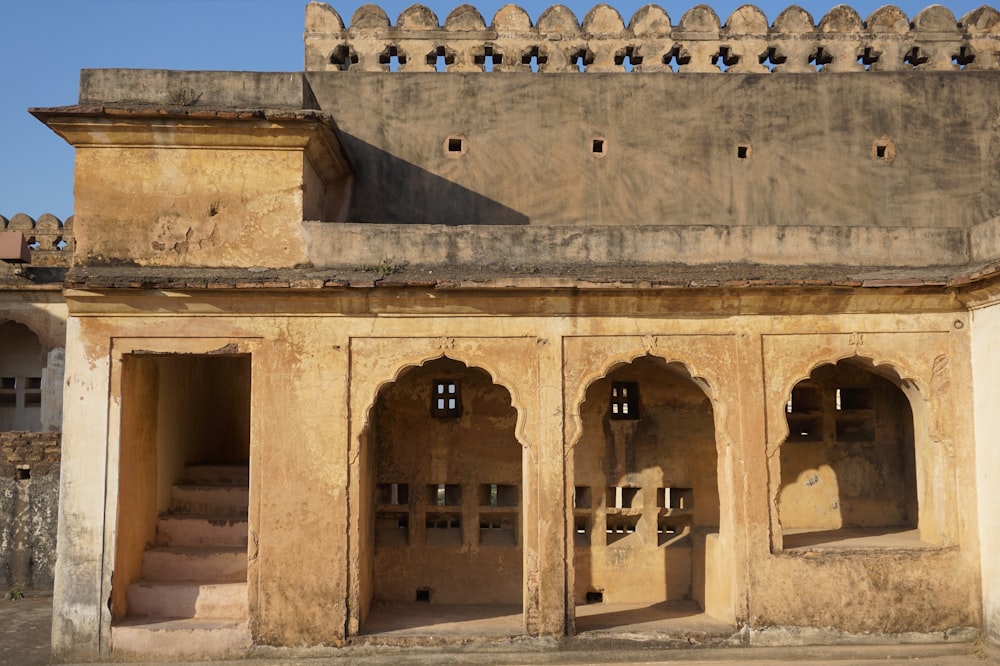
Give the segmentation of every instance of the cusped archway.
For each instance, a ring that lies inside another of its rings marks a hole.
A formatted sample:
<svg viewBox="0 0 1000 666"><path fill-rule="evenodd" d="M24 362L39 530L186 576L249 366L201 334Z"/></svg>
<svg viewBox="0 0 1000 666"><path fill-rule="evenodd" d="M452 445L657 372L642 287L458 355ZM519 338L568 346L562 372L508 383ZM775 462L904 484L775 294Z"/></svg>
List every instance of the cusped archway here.
<svg viewBox="0 0 1000 666"><path fill-rule="evenodd" d="M576 625L579 631L605 626L616 609L634 606L660 607L663 617L703 612L706 601L706 552L717 542L720 520L717 443L713 402L683 364L648 354L611 367L606 375L590 383L580 409L580 435L573 448L574 490L574 600L577 608ZM608 611L589 607L600 602Z"/></svg>
<svg viewBox="0 0 1000 666"><path fill-rule="evenodd" d="M362 603L374 609L361 631L369 632L393 627L391 615L421 614L422 603L440 609L436 612L455 613L457 619L478 605L495 607L502 616L516 615L519 632L523 589L523 529L522 524L523 448L516 436L518 416L506 387L496 384L487 371L444 356L404 370L393 381L381 387L370 410L362 445L363 452L361 497L371 499L363 509L362 553L370 553L369 566L362 569Z"/></svg>
<svg viewBox="0 0 1000 666"><path fill-rule="evenodd" d="M913 409L894 372L884 368L881 373L859 358L849 358L815 367L807 378L796 383L785 405L788 434L780 452L781 480L777 496L777 511L785 548L839 542L849 545L879 545L879 538L911 531L915 538L918 521L918 498Z"/></svg>

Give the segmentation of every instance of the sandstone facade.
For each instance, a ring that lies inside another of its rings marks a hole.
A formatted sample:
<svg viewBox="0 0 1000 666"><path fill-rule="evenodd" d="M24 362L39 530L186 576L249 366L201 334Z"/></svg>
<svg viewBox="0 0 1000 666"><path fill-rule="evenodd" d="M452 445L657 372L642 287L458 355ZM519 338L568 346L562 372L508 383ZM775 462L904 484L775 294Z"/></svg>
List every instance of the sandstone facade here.
<svg viewBox="0 0 1000 666"><path fill-rule="evenodd" d="M604 5L579 22L564 8L549 9L534 26L516 6L503 8L489 26L468 6L440 22L427 8L410 8L394 25L370 6L346 24L325 4L307 9L305 73L258 73L101 70L83 72L79 104L32 112L77 148L75 252L63 289L68 312L62 482L53 646L59 661L93 661L182 652L168 637L184 630L191 652L429 640L419 620L432 607L477 620L477 638L612 635L637 610L655 617L649 637L685 635L683 618L697 616L714 628L698 638L727 643L1000 637L1000 573L993 561L1000 534L989 513L997 498L995 417L998 236L997 11L980 9L959 21L938 6L909 19L890 7L867 20L842 7L818 22L794 7L769 23L751 7L722 23L705 7L692 10L676 25L658 8L646 8L627 25ZM380 630L404 615L418 627L399 637ZM193 623L207 616L224 626L201 634Z"/></svg>

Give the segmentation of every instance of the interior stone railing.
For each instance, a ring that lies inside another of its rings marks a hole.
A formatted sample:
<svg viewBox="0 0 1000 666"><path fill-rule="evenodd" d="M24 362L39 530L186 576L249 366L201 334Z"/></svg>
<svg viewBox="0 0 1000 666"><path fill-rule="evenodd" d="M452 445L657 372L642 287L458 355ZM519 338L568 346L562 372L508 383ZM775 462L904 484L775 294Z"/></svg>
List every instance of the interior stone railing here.
<svg viewBox="0 0 1000 666"><path fill-rule="evenodd" d="M603 4L595 6L580 22L566 6L552 5L533 25L527 11L515 5L502 6L488 26L475 8L465 4L452 11L441 25L436 15L425 6L415 4L402 12L393 26L385 12L373 4L357 9L348 26L330 5L314 2L307 6L305 42L306 71L492 72L680 72L787 73L921 70L939 71L1000 69L1000 12L986 5L970 12L957 21L949 10L936 4L921 11L911 20L897 6L883 6L864 21L853 8L843 5L833 8L816 24L810 14L796 5L783 10L771 24L760 9L750 4L738 8L723 24L709 6L699 5L686 12L675 25L664 9L650 4L638 10L626 26L617 10Z"/></svg>

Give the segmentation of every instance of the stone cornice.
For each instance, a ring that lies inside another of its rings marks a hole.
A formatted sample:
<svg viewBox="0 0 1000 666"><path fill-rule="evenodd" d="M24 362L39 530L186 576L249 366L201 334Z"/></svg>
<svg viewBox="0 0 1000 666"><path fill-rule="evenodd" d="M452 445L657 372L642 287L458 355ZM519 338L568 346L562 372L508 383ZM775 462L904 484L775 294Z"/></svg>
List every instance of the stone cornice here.
<svg viewBox="0 0 1000 666"><path fill-rule="evenodd" d="M331 119L317 111L224 110L197 108L77 106L29 109L31 113L75 147L152 146L281 149L302 149L318 134L335 136L335 127Z"/></svg>

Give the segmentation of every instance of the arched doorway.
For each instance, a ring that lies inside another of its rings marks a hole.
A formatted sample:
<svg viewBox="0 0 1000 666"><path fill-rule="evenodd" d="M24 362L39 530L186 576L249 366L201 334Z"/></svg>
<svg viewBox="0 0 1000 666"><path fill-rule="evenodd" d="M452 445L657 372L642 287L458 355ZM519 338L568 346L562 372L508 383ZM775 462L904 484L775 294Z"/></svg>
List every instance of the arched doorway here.
<svg viewBox="0 0 1000 666"><path fill-rule="evenodd" d="M785 406L789 435L781 447L781 482L777 503L784 548L839 542L852 546L876 546L888 536L909 533L917 541L917 492L913 413L906 394L893 382L851 358L819 367L794 387Z"/></svg>
<svg viewBox="0 0 1000 666"><path fill-rule="evenodd" d="M583 431L574 448L574 594L577 630L583 631L703 613L706 602L706 552L717 548L720 515L715 427L712 402L683 365L647 355L617 367L589 387L580 410Z"/></svg>
<svg viewBox="0 0 1000 666"><path fill-rule="evenodd" d="M507 388L494 384L488 372L442 357L410 369L380 391L373 406L362 447L368 454L362 464L362 497L368 499L369 526L362 525L362 560L370 552L370 565L361 571L362 606L371 607L361 629L365 634L398 631L403 625L419 629L427 624L478 622L477 633L518 633L522 630L521 609L523 592L522 499L522 447L515 437L516 414Z"/></svg>

